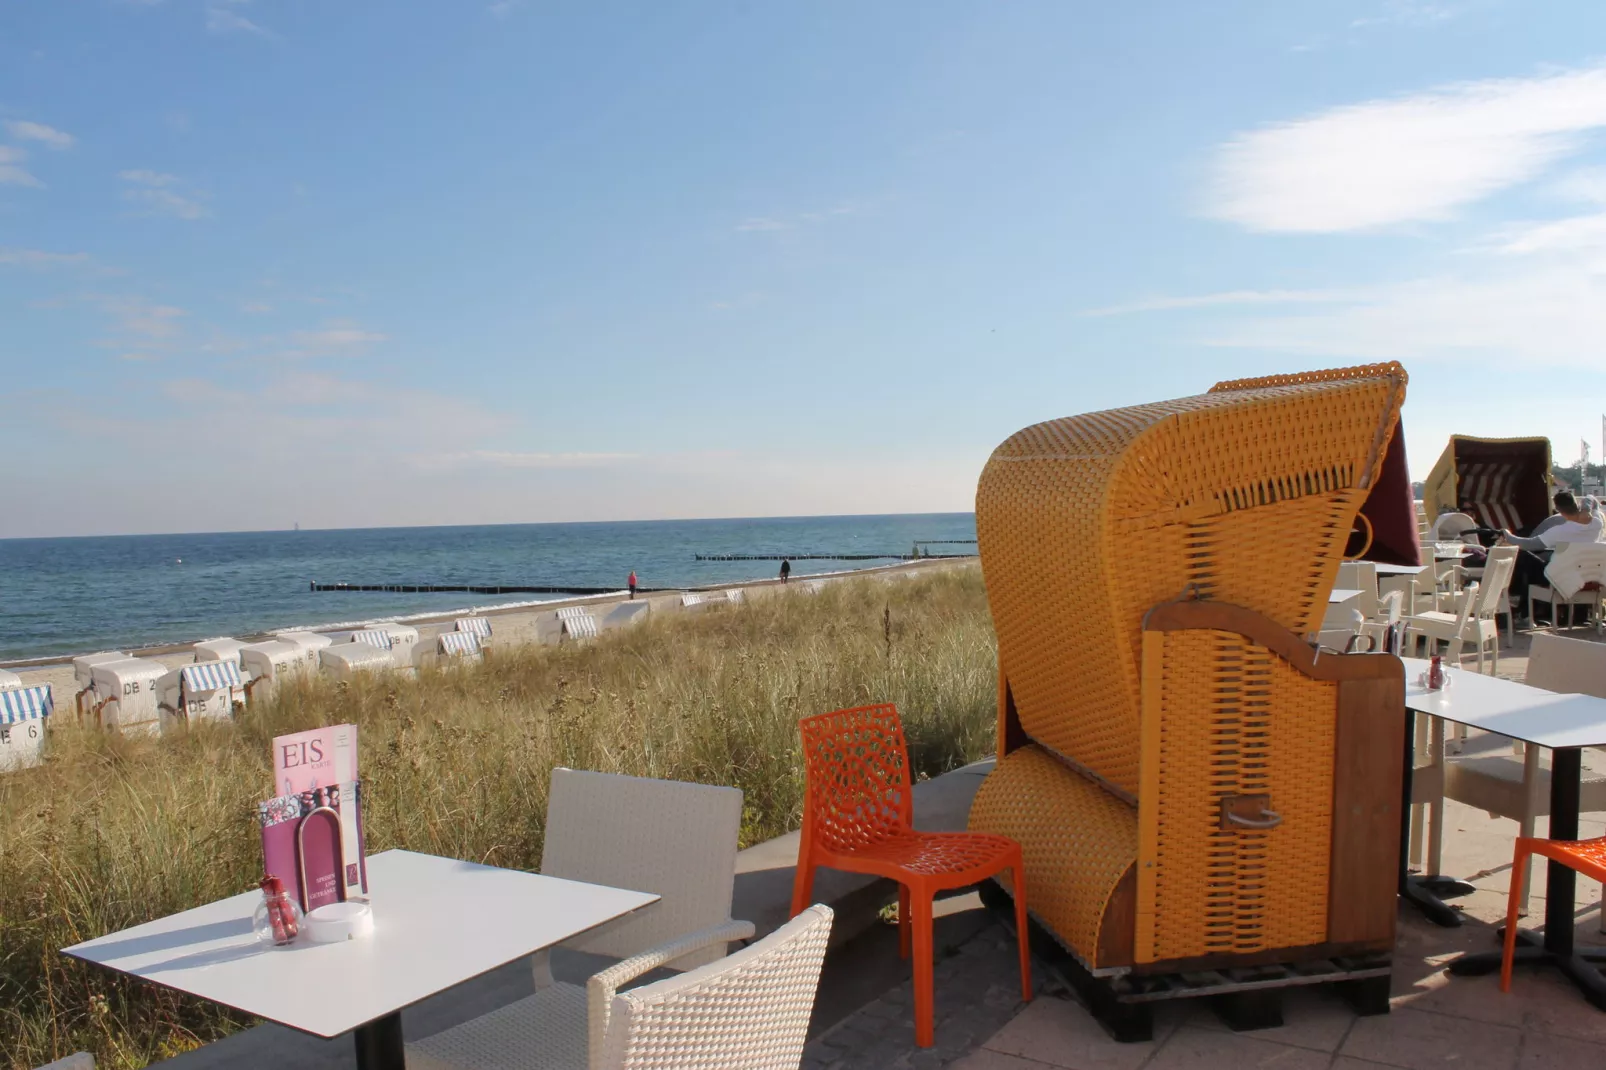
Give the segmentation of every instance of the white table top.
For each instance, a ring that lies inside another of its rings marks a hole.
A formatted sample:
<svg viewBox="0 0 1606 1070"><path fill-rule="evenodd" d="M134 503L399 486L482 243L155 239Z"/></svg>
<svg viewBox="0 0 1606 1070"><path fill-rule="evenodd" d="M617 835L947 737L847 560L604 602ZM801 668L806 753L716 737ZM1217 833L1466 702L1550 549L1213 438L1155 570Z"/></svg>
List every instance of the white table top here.
<svg viewBox="0 0 1606 1070"><path fill-rule="evenodd" d="M1469 670L1451 669L1452 686L1436 692L1426 690L1417 680L1430 666L1427 659L1403 658L1406 682L1405 704L1409 709L1548 748L1606 746L1606 699L1574 694L1561 694Z"/></svg>
<svg viewBox="0 0 1606 1070"><path fill-rule="evenodd" d="M368 858L376 932L367 939L317 945L304 938L282 949L256 941L250 920L262 894L255 890L64 949L64 953L326 1038L340 1035L516 959L658 901L656 895L587 884L394 849Z"/></svg>
<svg viewBox="0 0 1606 1070"><path fill-rule="evenodd" d="M1330 592L1328 601L1330 605L1340 605L1359 598L1362 592L1357 589L1335 589Z"/></svg>
<svg viewBox="0 0 1606 1070"><path fill-rule="evenodd" d="M1429 566L1425 564L1415 565L1404 565L1380 563L1376 565L1376 574L1381 575L1401 575L1418 576L1427 570Z"/></svg>

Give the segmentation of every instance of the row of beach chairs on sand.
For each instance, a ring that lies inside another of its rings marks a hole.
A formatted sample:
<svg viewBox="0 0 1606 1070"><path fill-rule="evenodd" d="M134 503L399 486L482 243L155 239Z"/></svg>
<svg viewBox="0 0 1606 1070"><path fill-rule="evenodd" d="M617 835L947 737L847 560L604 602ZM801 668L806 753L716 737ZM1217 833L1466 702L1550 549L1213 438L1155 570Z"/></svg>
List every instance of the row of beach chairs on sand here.
<svg viewBox="0 0 1606 1070"><path fill-rule="evenodd" d="M123 651L98 652L73 659L75 715L106 729L129 732L165 732L193 721L227 719L251 699L265 695L279 680L323 671L338 679L350 679L355 673L411 669L422 656L416 627L389 623L327 633L300 630L282 631L255 643L226 637L195 643L192 663L175 667L153 658L134 657ZM0 669L0 773L37 764L43 748L48 720L55 713L55 698L50 684L27 686L18 675ZM482 616L455 620L454 629L436 636L435 650L438 658L477 659L492 636L491 622Z"/></svg>
<svg viewBox="0 0 1606 1070"><path fill-rule="evenodd" d="M337 679L350 679L358 673L410 670L425 662L432 653L415 626L382 622L360 628L325 632L286 629L256 642L224 637L193 644L193 663L175 667L156 659L133 656L123 651L106 651L73 658L75 715L102 728L123 731L165 732L194 721L228 719L243 705L270 692L280 679L323 672ZM42 751L46 724L56 708L50 684L28 685L16 674L0 669L0 772L36 764ZM641 621L651 609L648 600L616 603L601 621L587 604L555 610L558 642L587 641L612 628ZM434 636L433 657L455 661L480 659L493 634L491 621L481 615L456 619L452 629ZM680 596L683 609L745 602L742 588L713 593L691 591ZM820 580L798 584L806 593L819 593Z"/></svg>
<svg viewBox="0 0 1606 1070"><path fill-rule="evenodd" d="M264 697L280 679L321 672L346 680L359 673L411 670L427 660L431 652L414 626L382 622L361 628L326 632L286 629L254 643L226 637L194 643L192 664L173 667L161 661L112 650L73 658L75 714L109 730L165 732L193 721L225 719L253 698ZM0 772L36 764L44 743L46 724L56 708L50 684L28 685L16 674L0 669ZM604 621L592 616L592 606L571 606L555 610L559 642L594 640L602 630L640 621L651 608L646 600L616 603ZM492 622L484 616L461 617L434 638L433 657L455 661L479 659L493 636ZM691 592L681 596L682 608L744 602L744 591L735 588L715 594Z"/></svg>

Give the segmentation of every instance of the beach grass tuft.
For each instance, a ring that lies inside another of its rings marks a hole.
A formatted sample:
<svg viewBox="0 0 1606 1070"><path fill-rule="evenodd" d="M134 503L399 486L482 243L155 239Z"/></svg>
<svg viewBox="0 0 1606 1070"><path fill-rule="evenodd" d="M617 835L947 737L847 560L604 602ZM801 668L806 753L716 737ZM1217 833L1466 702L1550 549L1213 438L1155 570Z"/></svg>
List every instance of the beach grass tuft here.
<svg viewBox="0 0 1606 1070"><path fill-rule="evenodd" d="M64 958L60 948L254 887L262 873L255 804L270 793L269 745L274 735L330 723L358 723L368 850L404 848L514 868L535 869L539 865L549 771L556 765L741 787L744 792L744 847L797 827L803 789L795 722L811 713L880 701L898 703L917 777L934 776L992 751L996 694L994 640L979 571L974 566L930 571L901 583L866 577L829 584L816 598L789 592L690 613L651 614L645 622L579 645L493 649L483 663L421 671L417 678L367 676L348 684L322 678L287 685L228 724L199 725L169 738L128 739L75 727L69 712L59 712L43 766L0 778L0 1066L25 1069L86 1048L107 1068L137 1068L250 1025L247 1018Z"/></svg>

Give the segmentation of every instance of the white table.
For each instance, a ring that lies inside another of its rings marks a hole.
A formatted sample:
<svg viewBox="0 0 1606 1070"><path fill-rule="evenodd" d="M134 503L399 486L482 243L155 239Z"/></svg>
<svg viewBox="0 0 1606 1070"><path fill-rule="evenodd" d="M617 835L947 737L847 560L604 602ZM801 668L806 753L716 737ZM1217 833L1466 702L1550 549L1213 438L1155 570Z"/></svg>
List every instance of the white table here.
<svg viewBox="0 0 1606 1070"><path fill-rule="evenodd" d="M394 849L367 860L376 932L368 939L317 945L304 938L281 949L257 942L250 921L262 894L255 890L64 949L63 953L322 1037L354 1032L359 1069L405 1068L400 1010L436 993L658 901L656 895L587 884Z"/></svg>
<svg viewBox="0 0 1606 1070"><path fill-rule="evenodd" d="M1424 659L1402 658L1406 675L1406 707L1412 711L1510 737L1528 745L1552 749L1549 837L1562 840L1577 839L1582 747L1606 746L1606 699L1574 694L1560 694L1520 683L1462 670L1453 670L1451 687L1431 692L1416 682L1431 664ZM1595 963L1606 961L1606 951L1576 952L1573 945L1575 871L1558 863L1548 863L1544 935L1542 940L1526 934L1517 959L1556 965L1598 1009L1606 1009L1606 983ZM1462 975L1484 974L1501 968L1499 952L1461 956L1450 965L1451 973ZM1417 886L1414 894L1408 891L1402 856L1401 894L1433 916L1432 906L1421 899L1431 894ZM1407 746L1414 744L1408 727Z"/></svg>

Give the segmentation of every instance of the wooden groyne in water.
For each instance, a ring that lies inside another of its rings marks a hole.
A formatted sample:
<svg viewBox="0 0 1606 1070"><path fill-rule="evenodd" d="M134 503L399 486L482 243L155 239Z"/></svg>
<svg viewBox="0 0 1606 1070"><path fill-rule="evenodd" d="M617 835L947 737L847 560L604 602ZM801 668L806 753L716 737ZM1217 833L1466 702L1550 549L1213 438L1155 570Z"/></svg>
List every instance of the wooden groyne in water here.
<svg viewBox="0 0 1606 1070"><path fill-rule="evenodd" d="M813 560L864 561L881 560L911 561L970 557L975 555L967 554L804 554L695 554L695 561L750 561Z"/></svg>
<svg viewBox="0 0 1606 1070"><path fill-rule="evenodd" d="M597 587L567 585L561 586L408 584L373 584L319 583L314 581L308 584L311 592L336 592L445 593L465 593L499 595L508 594L563 594L586 595L615 594L626 590L623 586ZM677 590L682 588L637 587L638 593L658 593Z"/></svg>

